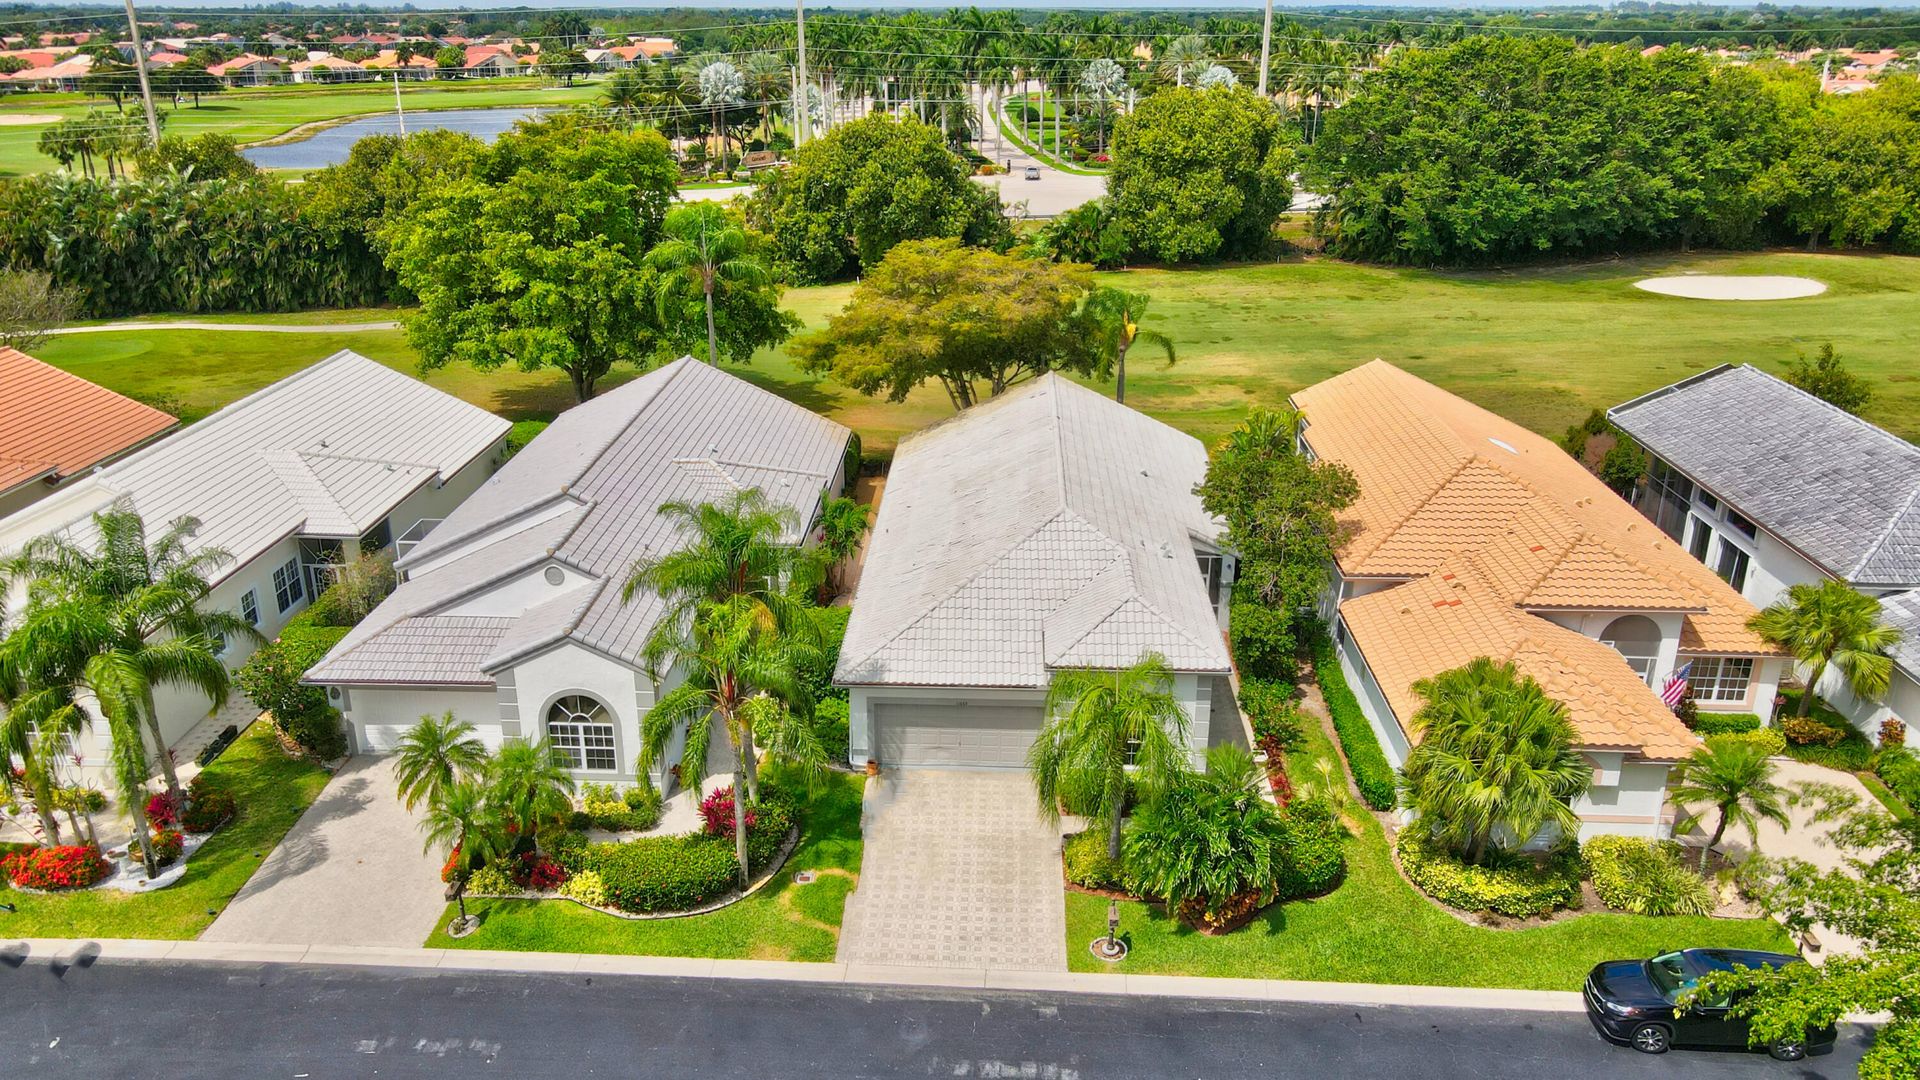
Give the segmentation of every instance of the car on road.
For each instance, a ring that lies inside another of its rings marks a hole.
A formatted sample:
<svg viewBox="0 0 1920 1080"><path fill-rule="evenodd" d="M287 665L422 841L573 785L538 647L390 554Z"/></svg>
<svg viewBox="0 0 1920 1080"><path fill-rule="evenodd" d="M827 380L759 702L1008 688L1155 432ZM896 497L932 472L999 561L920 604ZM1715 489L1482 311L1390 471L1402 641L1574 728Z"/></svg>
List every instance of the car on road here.
<svg viewBox="0 0 1920 1080"><path fill-rule="evenodd" d="M1041 177L1041 171L1038 166L1030 165L1024 169L1024 179L1030 181L1038 181Z"/></svg>
<svg viewBox="0 0 1920 1080"><path fill-rule="evenodd" d="M1583 990L1587 1013L1597 1030L1609 1041L1650 1054L1661 1054L1677 1046L1743 1048L1749 1045L1747 1020L1730 1014L1730 1000L1696 1000L1682 1013L1677 1006L1681 995L1695 987L1706 973L1739 967L1776 969L1804 961L1792 955L1758 951L1723 949L1687 949L1644 960L1603 961L1588 974ZM1831 1025L1808 1033L1802 1040L1784 1039L1766 1047L1773 1057L1791 1062L1833 1048L1838 1030Z"/></svg>

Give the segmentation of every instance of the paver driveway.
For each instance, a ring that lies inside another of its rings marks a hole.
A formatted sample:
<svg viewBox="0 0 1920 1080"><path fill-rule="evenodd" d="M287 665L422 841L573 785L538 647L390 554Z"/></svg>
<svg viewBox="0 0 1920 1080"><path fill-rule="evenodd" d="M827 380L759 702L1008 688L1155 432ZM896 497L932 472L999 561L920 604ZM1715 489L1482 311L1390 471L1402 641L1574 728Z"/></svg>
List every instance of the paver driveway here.
<svg viewBox="0 0 1920 1080"><path fill-rule="evenodd" d="M858 885L847 904L838 954L841 962L925 966L1049 970L1066 970L1060 832L1039 818L1029 778L1022 772L921 770L889 772L868 785L863 817L864 851Z"/></svg>
<svg viewBox="0 0 1920 1080"><path fill-rule="evenodd" d="M427 939L444 907L439 860L424 852L416 815L406 811L396 798L391 757L362 756L349 759L223 912L200 937L208 941L279 944L325 944L418 947Z"/></svg>

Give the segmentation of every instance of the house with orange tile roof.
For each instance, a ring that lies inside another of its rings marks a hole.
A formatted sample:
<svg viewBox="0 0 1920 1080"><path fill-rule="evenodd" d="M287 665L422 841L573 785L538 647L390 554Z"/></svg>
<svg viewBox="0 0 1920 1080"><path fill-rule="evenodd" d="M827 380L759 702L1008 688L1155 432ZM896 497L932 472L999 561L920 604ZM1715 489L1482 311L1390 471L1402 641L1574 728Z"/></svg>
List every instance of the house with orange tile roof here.
<svg viewBox="0 0 1920 1080"><path fill-rule="evenodd" d="M209 66L207 72L219 78L229 86L254 86L282 81L286 71L286 62L278 58L244 53L232 59Z"/></svg>
<svg viewBox="0 0 1920 1080"><path fill-rule="evenodd" d="M1690 671L1689 692L1701 711L1770 714L1785 659L1745 626L1756 608L1553 443L1378 359L1298 392L1292 400L1303 416L1301 446L1318 460L1339 462L1354 471L1361 494L1343 518L1351 533L1339 551L1321 613L1332 627L1342 668L1393 765L1402 765L1417 738L1410 723L1423 702L1413 683L1483 656L1511 662L1567 708L1581 750L1594 766L1593 787L1574 804L1585 837L1602 833L1666 837L1673 824L1664 802L1669 767L1699 744L1660 696L1670 674Z"/></svg>
<svg viewBox="0 0 1920 1080"><path fill-rule="evenodd" d="M75 478L119 459L176 427L179 421L166 413L113 392L8 347L0 346L0 519L48 495Z"/></svg>

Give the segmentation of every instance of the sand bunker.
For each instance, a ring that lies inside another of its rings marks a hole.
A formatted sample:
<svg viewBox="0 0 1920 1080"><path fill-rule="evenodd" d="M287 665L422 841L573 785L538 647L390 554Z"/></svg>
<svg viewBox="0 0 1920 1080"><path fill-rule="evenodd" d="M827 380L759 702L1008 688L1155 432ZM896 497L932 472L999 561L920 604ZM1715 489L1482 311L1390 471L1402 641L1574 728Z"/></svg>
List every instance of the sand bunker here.
<svg viewBox="0 0 1920 1080"><path fill-rule="evenodd" d="M59 115L50 114L11 113L0 113L0 127L9 126L22 126L55 123L62 119Z"/></svg>
<svg viewBox="0 0 1920 1080"><path fill-rule="evenodd" d="M1751 301L1780 300L1813 296L1826 292L1827 285L1814 279L1791 276L1736 276L1699 274L1645 279L1635 282L1635 288L1668 296L1697 299Z"/></svg>

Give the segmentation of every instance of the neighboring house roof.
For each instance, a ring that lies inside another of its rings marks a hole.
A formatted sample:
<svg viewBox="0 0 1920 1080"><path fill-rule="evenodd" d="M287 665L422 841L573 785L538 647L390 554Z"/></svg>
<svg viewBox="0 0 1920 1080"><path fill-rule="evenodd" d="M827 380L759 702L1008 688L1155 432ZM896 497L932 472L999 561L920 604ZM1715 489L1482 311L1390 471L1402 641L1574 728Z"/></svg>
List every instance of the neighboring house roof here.
<svg viewBox="0 0 1920 1080"><path fill-rule="evenodd" d="M265 65L277 68L286 65L283 60L273 57L266 57L249 54L243 54L232 59L209 66L207 69L210 74L223 75L243 70L258 65Z"/></svg>
<svg viewBox="0 0 1920 1080"><path fill-rule="evenodd" d="M315 69L354 70L363 70L362 65L345 59L329 56L296 62L291 65L291 72L302 73Z"/></svg>
<svg viewBox="0 0 1920 1080"><path fill-rule="evenodd" d="M1305 438L1320 459L1342 463L1354 471L1361 495L1342 518L1354 531L1337 558L1348 578L1405 579L1408 583L1343 602L1339 610L1403 724L1418 707L1410 683L1484 655L1513 662L1566 702L1585 746L1635 749L1661 759L1691 746L1689 735L1618 653L1548 619L1559 610L1679 614L1682 652L1764 656L1778 653L1745 627L1753 607L1550 441L1379 360L1302 390L1293 398L1306 417Z"/></svg>
<svg viewBox="0 0 1920 1080"><path fill-rule="evenodd" d="M484 64L497 57L502 61L511 65L516 65L520 62L515 58L510 48L503 45L475 45L466 47L464 51L465 67L470 68Z"/></svg>
<svg viewBox="0 0 1920 1080"><path fill-rule="evenodd" d="M401 67L437 68L439 64L430 56L415 54L403 66L400 61L397 50L382 50L376 57L362 62L361 67L369 69L387 69Z"/></svg>
<svg viewBox="0 0 1920 1080"><path fill-rule="evenodd" d="M66 529L85 535L91 514L124 499L155 530L188 515L202 522L192 547L223 549L234 558L219 576L243 566L291 534L352 539L372 529L403 499L430 481L447 479L498 443L511 424L407 375L349 351L343 351L225 407L171 437L127 457L0 522L0 551L12 550L29 537Z"/></svg>
<svg viewBox="0 0 1920 1080"><path fill-rule="evenodd" d="M187 62L189 58L186 54L172 51L159 51L149 55L147 59L149 64L159 66L169 65Z"/></svg>
<svg viewBox="0 0 1920 1080"><path fill-rule="evenodd" d="M39 479L62 480L126 453L178 425L175 417L48 365L12 348L0 346L0 494Z"/></svg>
<svg viewBox="0 0 1920 1080"><path fill-rule="evenodd" d="M33 82L80 78L90 73L95 59L90 55L79 55L48 66L18 71L6 77L15 82Z"/></svg>
<svg viewBox="0 0 1920 1080"><path fill-rule="evenodd" d="M713 501L753 486L793 512L801 529L811 520L826 485L843 464L849 429L689 356L564 412L400 561L408 579L308 673L316 683L491 685L493 672L567 639L630 663L639 655L662 610L658 597L644 593L625 603L619 594L631 566L640 557L672 551L680 543L673 522L657 513L663 503ZM473 600L501 584L522 579L545 563L571 570L567 585L548 600L505 613Z"/></svg>
<svg viewBox="0 0 1920 1080"><path fill-rule="evenodd" d="M1905 669L1913 679L1920 682L1920 590L1905 592L1882 598L1881 607L1882 621L1900 630L1902 638L1891 651L1896 664Z"/></svg>
<svg viewBox="0 0 1920 1080"><path fill-rule="evenodd" d="M904 440L896 452L834 679L844 684L1045 687L1055 667L1126 667L1147 651L1159 651L1177 671L1225 672L1230 663L1196 558L1194 544L1217 545L1223 527L1203 510L1193 488L1205 477L1206 452L1195 438L1051 373Z"/></svg>
<svg viewBox="0 0 1920 1080"><path fill-rule="evenodd" d="M1645 448L1676 467L1835 577L1865 585L1920 585L1920 448L1750 365L1718 367L1613 408L1609 416Z"/></svg>

